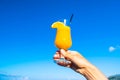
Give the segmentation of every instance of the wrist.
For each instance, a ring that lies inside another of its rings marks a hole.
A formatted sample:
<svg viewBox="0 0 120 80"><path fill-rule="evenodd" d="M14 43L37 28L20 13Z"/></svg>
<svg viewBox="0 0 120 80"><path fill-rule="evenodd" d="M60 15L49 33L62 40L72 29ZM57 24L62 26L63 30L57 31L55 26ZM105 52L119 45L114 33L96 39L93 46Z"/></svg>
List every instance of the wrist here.
<svg viewBox="0 0 120 80"><path fill-rule="evenodd" d="M76 72L78 72L84 76L85 76L87 80L108 80L95 66L91 65L87 66L86 66L80 69L78 69L78 71Z"/></svg>

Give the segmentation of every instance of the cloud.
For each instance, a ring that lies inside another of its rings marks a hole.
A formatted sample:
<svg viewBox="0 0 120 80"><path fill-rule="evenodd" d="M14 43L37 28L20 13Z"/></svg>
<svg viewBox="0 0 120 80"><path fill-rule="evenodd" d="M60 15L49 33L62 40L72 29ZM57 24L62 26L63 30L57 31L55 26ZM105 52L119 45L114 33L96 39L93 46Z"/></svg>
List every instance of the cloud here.
<svg viewBox="0 0 120 80"><path fill-rule="evenodd" d="M112 46L109 47L109 52L112 52L116 50L116 48Z"/></svg>

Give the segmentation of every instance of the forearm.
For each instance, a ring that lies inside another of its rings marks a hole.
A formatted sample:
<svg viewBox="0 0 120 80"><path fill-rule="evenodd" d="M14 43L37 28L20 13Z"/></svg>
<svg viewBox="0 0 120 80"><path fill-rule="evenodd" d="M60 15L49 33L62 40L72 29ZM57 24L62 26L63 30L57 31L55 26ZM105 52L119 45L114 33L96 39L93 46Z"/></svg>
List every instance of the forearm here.
<svg viewBox="0 0 120 80"><path fill-rule="evenodd" d="M90 66L86 67L82 68L84 69L80 69L80 73L84 76L85 76L87 80L108 80L95 66Z"/></svg>

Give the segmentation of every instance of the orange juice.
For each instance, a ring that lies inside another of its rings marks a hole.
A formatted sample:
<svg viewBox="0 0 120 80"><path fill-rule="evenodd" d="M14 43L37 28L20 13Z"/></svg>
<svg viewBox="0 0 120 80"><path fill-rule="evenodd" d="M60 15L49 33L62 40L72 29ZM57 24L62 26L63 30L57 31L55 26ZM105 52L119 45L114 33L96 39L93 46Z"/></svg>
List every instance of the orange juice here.
<svg viewBox="0 0 120 80"><path fill-rule="evenodd" d="M71 31L69 26L64 25L64 23L60 22L56 22L52 24L52 28L57 28L56 36L55 40L55 44L57 48L66 50L72 46L71 34L70 30Z"/></svg>

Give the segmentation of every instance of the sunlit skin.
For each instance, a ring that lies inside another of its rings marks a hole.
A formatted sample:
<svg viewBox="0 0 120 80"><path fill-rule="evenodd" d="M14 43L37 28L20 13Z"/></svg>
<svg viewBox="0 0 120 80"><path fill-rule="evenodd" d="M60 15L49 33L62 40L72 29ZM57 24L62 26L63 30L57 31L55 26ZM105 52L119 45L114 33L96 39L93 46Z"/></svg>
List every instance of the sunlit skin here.
<svg viewBox="0 0 120 80"><path fill-rule="evenodd" d="M104 76L104 74L98 69L87 60L78 52L76 51L71 51L69 50L65 51L64 49L61 49L55 53L54 58L55 61L59 60L61 57L66 59L67 60L71 62L69 63L67 63L63 61L56 63L61 66L68 67L81 74L88 80L108 80L106 76Z"/></svg>

